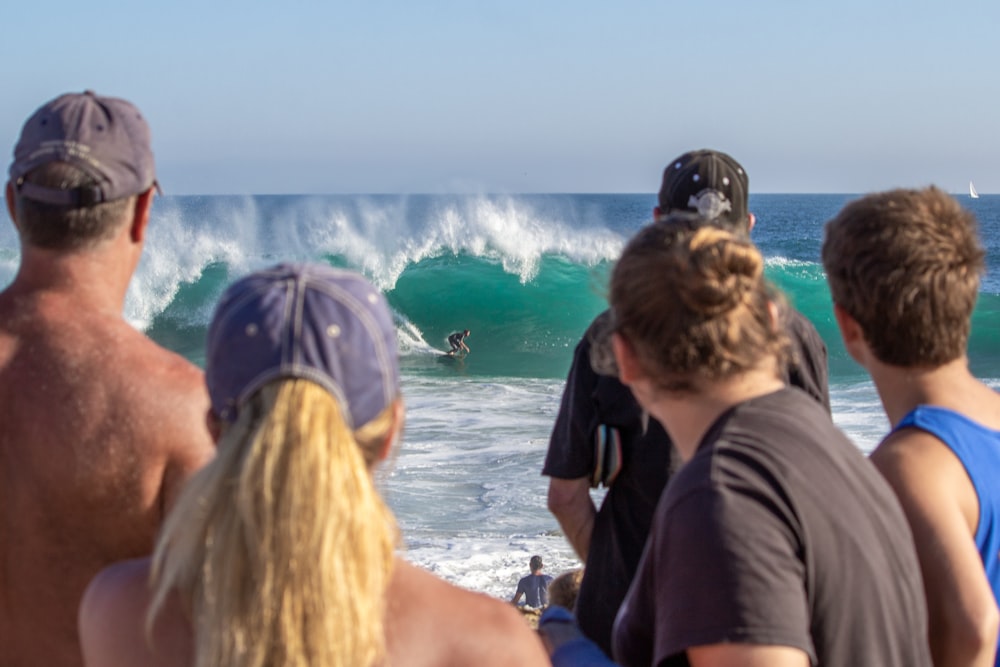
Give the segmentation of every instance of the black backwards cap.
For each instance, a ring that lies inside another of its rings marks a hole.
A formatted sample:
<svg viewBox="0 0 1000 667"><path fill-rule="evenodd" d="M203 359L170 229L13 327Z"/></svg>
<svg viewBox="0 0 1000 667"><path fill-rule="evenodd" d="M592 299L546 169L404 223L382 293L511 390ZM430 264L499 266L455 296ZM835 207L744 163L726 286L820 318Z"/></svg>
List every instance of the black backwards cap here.
<svg viewBox="0 0 1000 667"><path fill-rule="evenodd" d="M149 127L136 107L122 99L98 96L92 91L62 95L43 105L26 121L14 150L14 159L9 169L10 180L20 196L44 203L76 207L87 206L140 194L153 186L157 187ZM25 181L25 177L33 170L52 162L65 162L83 171L96 181L96 185L67 189L45 187Z"/></svg>
<svg viewBox="0 0 1000 667"><path fill-rule="evenodd" d="M706 219L723 219L736 225L745 225L748 217L748 176L740 164L727 154L709 149L703 149L685 153L671 162L664 170L662 184L659 194L659 206L662 214L680 211L693 212Z"/></svg>

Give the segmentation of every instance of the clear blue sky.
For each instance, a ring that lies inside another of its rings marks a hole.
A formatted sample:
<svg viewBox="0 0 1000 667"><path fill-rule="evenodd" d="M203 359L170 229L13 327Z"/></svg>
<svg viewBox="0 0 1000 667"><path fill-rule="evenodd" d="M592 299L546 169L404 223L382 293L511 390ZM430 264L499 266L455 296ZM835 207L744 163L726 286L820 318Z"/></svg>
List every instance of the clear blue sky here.
<svg viewBox="0 0 1000 667"><path fill-rule="evenodd" d="M711 147L729 151L748 168L753 192L857 192L934 183L951 191L964 191L972 178L981 193L1000 193L1000 3L857 0L592 1L436 0L346 2L177 0L159 3L57 0L46 3L9 2L0 16L0 134L4 148L4 173L21 123L37 106L61 92L88 88L133 100L152 123L160 179L168 193L653 192L658 186L659 172L669 159L690 148Z"/></svg>

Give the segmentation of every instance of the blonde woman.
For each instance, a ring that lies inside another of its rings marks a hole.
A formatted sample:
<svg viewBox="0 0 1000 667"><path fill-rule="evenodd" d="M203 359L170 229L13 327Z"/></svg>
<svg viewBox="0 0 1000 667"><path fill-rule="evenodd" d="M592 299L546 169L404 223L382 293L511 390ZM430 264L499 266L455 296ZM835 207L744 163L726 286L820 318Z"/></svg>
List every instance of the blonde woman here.
<svg viewBox="0 0 1000 667"><path fill-rule="evenodd" d="M366 280L350 272L310 265L281 265L237 281L223 296L208 332L206 379L213 404L207 422L217 441L217 457L189 483L165 526L152 560L129 561L104 570L89 586L79 614L84 660L89 667L118 665L363 667L373 665L547 665L540 642L513 609L496 599L455 588L395 556L396 523L373 484L372 470L391 450L403 420L393 324L385 300Z"/></svg>
<svg viewBox="0 0 1000 667"><path fill-rule="evenodd" d="M787 346L772 293L763 279L763 258L749 241L695 219L676 217L648 226L629 242L613 273L611 289L612 329L608 335L621 380L630 387L639 403L663 424L685 462L661 496L638 573L616 619L613 640L616 661L629 667L659 665L804 667L812 665L911 667L930 665L925 631L926 613L917 560L905 518L889 487L862 454L833 424L825 409L800 389L784 385L781 371ZM602 665L558 610L542 618L541 628L557 665Z"/></svg>

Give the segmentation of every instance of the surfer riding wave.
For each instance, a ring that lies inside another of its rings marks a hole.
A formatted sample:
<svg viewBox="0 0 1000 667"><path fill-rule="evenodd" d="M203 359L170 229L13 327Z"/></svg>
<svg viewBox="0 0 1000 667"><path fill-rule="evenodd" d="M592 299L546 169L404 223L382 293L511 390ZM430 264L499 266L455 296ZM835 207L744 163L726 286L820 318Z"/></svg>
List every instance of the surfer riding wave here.
<svg viewBox="0 0 1000 667"><path fill-rule="evenodd" d="M470 351L470 350L463 340L470 335L470 330L467 329L462 332L455 332L448 336L448 342L451 348L447 353L450 356L454 356L456 352L463 350L467 355Z"/></svg>

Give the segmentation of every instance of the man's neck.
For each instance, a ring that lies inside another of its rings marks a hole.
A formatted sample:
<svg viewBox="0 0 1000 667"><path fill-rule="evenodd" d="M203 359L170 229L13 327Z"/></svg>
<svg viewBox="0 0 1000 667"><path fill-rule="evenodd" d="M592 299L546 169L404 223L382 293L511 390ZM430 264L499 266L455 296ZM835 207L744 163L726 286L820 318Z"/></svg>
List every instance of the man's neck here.
<svg viewBox="0 0 1000 667"><path fill-rule="evenodd" d="M670 395L664 394L649 410L665 428L676 446L681 457L685 462L692 458L707 431L723 413L744 401L775 392L784 387L784 383L776 377L773 368L751 370L736 377L702 386L693 394Z"/></svg>
<svg viewBox="0 0 1000 667"><path fill-rule="evenodd" d="M903 367L886 364L876 360L869 362L868 368L891 426L895 427L908 412L922 404L929 404L961 410L966 396L977 389L980 383L969 371L967 357L962 357L937 367Z"/></svg>
<svg viewBox="0 0 1000 667"><path fill-rule="evenodd" d="M11 297L62 297L72 299L78 308L85 308L92 312L121 313L135 264L127 254L123 255L114 243L110 242L95 249L71 252L65 252L22 246L21 263L17 274L6 292Z"/></svg>

